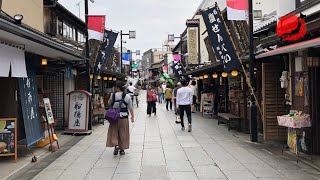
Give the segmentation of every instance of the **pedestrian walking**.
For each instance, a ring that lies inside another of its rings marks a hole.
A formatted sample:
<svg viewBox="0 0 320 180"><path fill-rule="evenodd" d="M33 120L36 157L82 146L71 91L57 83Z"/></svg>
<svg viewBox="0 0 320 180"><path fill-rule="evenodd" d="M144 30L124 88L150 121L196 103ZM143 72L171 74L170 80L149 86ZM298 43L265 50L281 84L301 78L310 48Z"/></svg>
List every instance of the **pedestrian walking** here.
<svg viewBox="0 0 320 180"><path fill-rule="evenodd" d="M162 96L162 101L165 102L165 98L164 93L167 86L167 85L164 81L161 86L162 86L162 93L163 91Z"/></svg>
<svg viewBox="0 0 320 180"><path fill-rule="evenodd" d="M169 104L170 106L170 110L172 110L172 90L170 85L168 84L165 90L165 91L164 95L165 93L166 107L167 111L169 111Z"/></svg>
<svg viewBox="0 0 320 180"><path fill-rule="evenodd" d="M157 94L155 89L154 89L152 85L151 84L148 88L147 93L147 115L151 116L151 115L153 112L155 116L156 114L156 110Z"/></svg>
<svg viewBox="0 0 320 180"><path fill-rule="evenodd" d="M188 132L191 132L192 130L192 123L191 114L192 96L192 92L190 88L186 86L188 86L188 82L186 79L182 79L181 81L182 87L178 89L177 94L176 101L177 99L177 105L179 110L181 122L181 130L185 131L184 120L184 112L186 112L188 120Z"/></svg>
<svg viewBox="0 0 320 180"><path fill-rule="evenodd" d="M157 88L158 100L159 103L161 104L163 101L163 96L162 98L163 94L163 89L161 84L159 84Z"/></svg>
<svg viewBox="0 0 320 180"><path fill-rule="evenodd" d="M134 93L135 93L137 89L134 87L132 82L130 82L128 87L127 88L127 94L129 94L131 98L132 102L133 105L134 97Z"/></svg>
<svg viewBox="0 0 320 180"><path fill-rule="evenodd" d="M191 109L192 113L195 113L195 109L197 108L195 108L197 104L197 92L196 81L193 80L191 83L190 89L191 89L193 101L192 100L192 105Z"/></svg>
<svg viewBox="0 0 320 180"><path fill-rule="evenodd" d="M177 86L173 89L173 94L172 92L173 96L172 97L173 101L173 105L175 113L177 116L179 114L177 110L178 108L177 107L176 98L177 94L177 90L181 87L181 82L179 82L175 85Z"/></svg>
<svg viewBox="0 0 320 180"><path fill-rule="evenodd" d="M129 94L125 94L125 84L122 82L117 82L116 87L116 92L111 95L111 97L108 102L109 106L113 107L114 108L119 108L120 106L120 119L116 122L109 125L106 147L114 147L114 155L118 155L119 151L121 155L125 155L125 150L129 148L130 137L129 132L129 111L131 115L131 119L130 117L132 124L134 121L134 115L131 98Z"/></svg>

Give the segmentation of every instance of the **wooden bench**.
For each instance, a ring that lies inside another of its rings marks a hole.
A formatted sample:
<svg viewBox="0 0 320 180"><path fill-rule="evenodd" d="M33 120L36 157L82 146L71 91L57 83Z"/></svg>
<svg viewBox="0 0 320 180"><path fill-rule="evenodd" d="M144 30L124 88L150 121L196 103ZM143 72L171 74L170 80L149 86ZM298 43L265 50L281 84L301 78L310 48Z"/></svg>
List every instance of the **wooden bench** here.
<svg viewBox="0 0 320 180"><path fill-rule="evenodd" d="M218 124L219 126L222 122L223 123L228 125L228 131L230 131L230 129L237 129L239 132L241 129L241 117L239 117L229 113L218 113L218 116L221 118L218 118Z"/></svg>

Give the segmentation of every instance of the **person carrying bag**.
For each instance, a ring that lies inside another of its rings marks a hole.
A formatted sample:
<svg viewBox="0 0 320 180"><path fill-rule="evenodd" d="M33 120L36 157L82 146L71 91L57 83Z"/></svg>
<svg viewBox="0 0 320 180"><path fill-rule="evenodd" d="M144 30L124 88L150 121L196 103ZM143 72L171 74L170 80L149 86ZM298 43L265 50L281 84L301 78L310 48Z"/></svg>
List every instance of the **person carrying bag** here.
<svg viewBox="0 0 320 180"><path fill-rule="evenodd" d="M124 93L125 88L123 82L117 82L116 86L117 92L112 95L108 102L110 109L106 113L105 117L110 123L109 127L108 132L106 147L114 147L114 151L113 154L117 156L120 151L120 155L126 155L124 150L129 148L130 137L129 132L129 111L131 115L131 122L134 123L134 114L130 95Z"/></svg>

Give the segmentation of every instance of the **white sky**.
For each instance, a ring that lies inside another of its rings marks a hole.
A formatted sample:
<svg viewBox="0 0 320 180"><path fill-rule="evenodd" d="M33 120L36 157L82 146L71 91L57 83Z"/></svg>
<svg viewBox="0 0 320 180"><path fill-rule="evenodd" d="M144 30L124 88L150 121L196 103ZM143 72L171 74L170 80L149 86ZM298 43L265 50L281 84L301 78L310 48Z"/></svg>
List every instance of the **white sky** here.
<svg viewBox="0 0 320 180"><path fill-rule="evenodd" d="M151 48L161 48L163 42L166 40L169 33L175 33L176 37L186 29L185 21L193 16L199 5L201 4L202 0L95 0L95 4L89 1L89 15L106 15L106 28L118 31L123 30L123 33L128 33L129 30L136 30L137 38L128 40L128 36L123 36L123 40L128 43L122 45L133 50L141 50L141 54L145 51ZM58 2L60 3L76 15L79 16L79 8L76 3L81 2L80 13L82 19L84 19L84 0L59 0ZM116 47L120 44L119 36L115 46Z"/></svg>

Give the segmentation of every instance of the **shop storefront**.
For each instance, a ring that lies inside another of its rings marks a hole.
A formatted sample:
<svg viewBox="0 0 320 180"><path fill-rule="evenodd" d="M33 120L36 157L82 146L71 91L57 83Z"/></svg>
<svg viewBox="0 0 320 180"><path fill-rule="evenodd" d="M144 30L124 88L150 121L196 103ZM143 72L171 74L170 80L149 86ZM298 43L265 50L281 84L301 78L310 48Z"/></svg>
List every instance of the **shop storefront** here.
<svg viewBox="0 0 320 180"><path fill-rule="evenodd" d="M271 41L271 37L264 37L265 46L271 46L276 43L281 46L275 49L258 55L257 58L262 65L262 104L264 111L262 120L263 124L263 129L264 139L269 140L286 140L288 145L292 151L296 152L300 151L306 154L320 154L319 127L320 127L319 104L319 96L320 90L318 85L319 83L320 56L319 52L320 42L318 35L320 29L319 24L319 11L313 11L304 5L303 9L298 9L292 12L297 14L301 12L306 14L305 23L306 21L306 35L302 38L292 42ZM271 28L266 30L272 31Z"/></svg>
<svg viewBox="0 0 320 180"><path fill-rule="evenodd" d="M10 88L1 88L0 99L0 110L1 108L0 118L5 119L13 118L17 120L13 123L2 123L0 133L2 138L7 136L9 129L15 129L17 133L11 138L17 142L17 145L7 141L3 142L3 138L0 141L11 146L1 150L0 154L6 154L8 148L12 149L20 145L30 147L46 136L42 120L43 111L38 111L44 106L43 98L48 97L51 101L54 119L55 118L57 130L64 127L64 87L65 63L67 60L76 62L84 59L79 51L61 44L40 32L22 24L17 24L10 18L1 14L0 17L0 29L1 53L0 84Z"/></svg>

